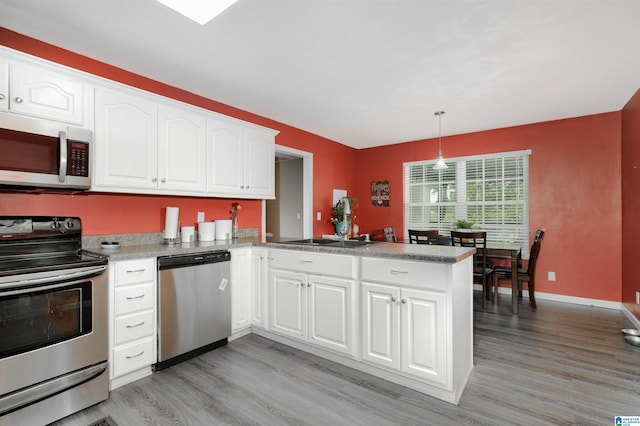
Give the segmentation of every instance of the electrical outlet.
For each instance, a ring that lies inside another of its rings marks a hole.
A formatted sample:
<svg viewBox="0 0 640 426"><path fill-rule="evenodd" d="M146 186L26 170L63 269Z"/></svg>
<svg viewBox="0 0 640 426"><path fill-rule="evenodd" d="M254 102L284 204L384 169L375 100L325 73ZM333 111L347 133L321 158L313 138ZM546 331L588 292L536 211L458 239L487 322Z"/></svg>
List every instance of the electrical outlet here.
<svg viewBox="0 0 640 426"><path fill-rule="evenodd" d="M317 213L317 219L315 220L320 221L321 219L321 213L319 210Z"/></svg>
<svg viewBox="0 0 640 426"><path fill-rule="evenodd" d="M556 281L556 277L555 272L550 272L552 271L548 272L548 281Z"/></svg>
<svg viewBox="0 0 640 426"><path fill-rule="evenodd" d="M636 304L640 304L640 291L636 291Z"/></svg>
<svg viewBox="0 0 640 426"><path fill-rule="evenodd" d="M205 212L197 212L197 223L204 222L205 220Z"/></svg>

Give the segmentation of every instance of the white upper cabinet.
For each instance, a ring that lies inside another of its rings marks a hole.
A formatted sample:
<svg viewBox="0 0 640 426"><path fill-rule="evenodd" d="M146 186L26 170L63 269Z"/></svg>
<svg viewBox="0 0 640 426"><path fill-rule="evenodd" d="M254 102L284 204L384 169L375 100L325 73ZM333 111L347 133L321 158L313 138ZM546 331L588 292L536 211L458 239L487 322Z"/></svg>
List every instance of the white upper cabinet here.
<svg viewBox="0 0 640 426"><path fill-rule="evenodd" d="M97 153L95 157L95 174L94 187L141 189L153 190L157 188L157 107L155 103L138 97L129 96L121 93L98 89L96 93L95 124L96 128L95 138Z"/></svg>
<svg viewBox="0 0 640 426"><path fill-rule="evenodd" d="M9 83L9 94L4 96L8 99L8 107L11 112L23 115L37 117L81 125L85 125L85 85L81 82L65 75L31 65L16 62L12 62L10 66ZM0 107L2 109L2 103L6 100L1 100Z"/></svg>
<svg viewBox="0 0 640 426"><path fill-rule="evenodd" d="M261 198L275 198L275 150L274 135L269 133L256 131L248 128L245 132L244 157L244 188L242 188L246 194L257 196Z"/></svg>
<svg viewBox="0 0 640 426"><path fill-rule="evenodd" d="M207 122L207 191L220 194L236 194L242 191L244 162L243 156L244 148L244 130L242 126L228 121L209 118Z"/></svg>
<svg viewBox="0 0 640 426"><path fill-rule="evenodd" d="M206 121L204 117L185 108L180 108L169 105L159 104L150 99L100 89L96 89L96 132L95 136L97 148L96 173L94 185L97 189L104 188L117 191L155 193L204 193L206 186L206 160L205 153Z"/></svg>
<svg viewBox="0 0 640 426"><path fill-rule="evenodd" d="M163 189L181 191L194 191L201 192L206 190L206 120L202 115L180 108L160 104L158 111L159 130L158 137L158 170L159 188Z"/></svg>
<svg viewBox="0 0 640 426"><path fill-rule="evenodd" d="M0 111L7 111L9 107L9 62L0 57Z"/></svg>
<svg viewBox="0 0 640 426"><path fill-rule="evenodd" d="M274 198L275 194L274 184L275 140L275 133L246 127L236 121L216 118L210 118L207 122L207 192L213 195L227 196L231 195L243 198Z"/></svg>

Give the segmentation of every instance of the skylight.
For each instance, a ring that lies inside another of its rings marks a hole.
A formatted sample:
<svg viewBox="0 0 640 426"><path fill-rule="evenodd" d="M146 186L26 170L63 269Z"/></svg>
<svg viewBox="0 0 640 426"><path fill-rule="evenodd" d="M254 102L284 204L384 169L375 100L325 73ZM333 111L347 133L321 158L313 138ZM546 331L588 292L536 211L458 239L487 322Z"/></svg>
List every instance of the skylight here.
<svg viewBox="0 0 640 426"><path fill-rule="evenodd" d="M155 0L188 18L202 25L204 25L220 14L229 7L234 4L237 0Z"/></svg>

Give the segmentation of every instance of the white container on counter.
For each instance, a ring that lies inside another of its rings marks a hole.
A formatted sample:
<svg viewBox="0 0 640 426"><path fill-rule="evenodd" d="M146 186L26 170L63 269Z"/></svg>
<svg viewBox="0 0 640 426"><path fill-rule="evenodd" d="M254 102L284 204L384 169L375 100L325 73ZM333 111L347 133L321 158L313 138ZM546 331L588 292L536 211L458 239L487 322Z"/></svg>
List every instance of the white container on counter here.
<svg viewBox="0 0 640 426"><path fill-rule="evenodd" d="M216 240L232 240L232 222L229 218L228 220L215 220L215 230Z"/></svg>
<svg viewBox="0 0 640 426"><path fill-rule="evenodd" d="M216 222L199 222L198 225L199 241L214 241L216 238Z"/></svg>
<svg viewBox="0 0 640 426"><path fill-rule="evenodd" d="M192 226L182 226L181 229L181 241L184 243L193 243L195 240L195 227L191 225Z"/></svg>

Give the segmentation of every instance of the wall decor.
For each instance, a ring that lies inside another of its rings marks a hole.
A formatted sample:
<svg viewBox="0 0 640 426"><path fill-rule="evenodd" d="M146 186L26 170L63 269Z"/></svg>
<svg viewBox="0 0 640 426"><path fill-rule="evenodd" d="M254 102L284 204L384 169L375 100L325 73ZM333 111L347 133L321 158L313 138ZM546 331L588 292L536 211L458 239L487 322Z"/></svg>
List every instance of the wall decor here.
<svg viewBox="0 0 640 426"><path fill-rule="evenodd" d="M372 206L379 207L389 207L390 203L390 180L385 180L383 181L371 181L371 202Z"/></svg>

